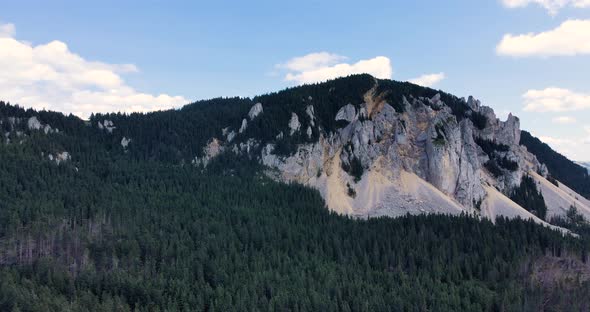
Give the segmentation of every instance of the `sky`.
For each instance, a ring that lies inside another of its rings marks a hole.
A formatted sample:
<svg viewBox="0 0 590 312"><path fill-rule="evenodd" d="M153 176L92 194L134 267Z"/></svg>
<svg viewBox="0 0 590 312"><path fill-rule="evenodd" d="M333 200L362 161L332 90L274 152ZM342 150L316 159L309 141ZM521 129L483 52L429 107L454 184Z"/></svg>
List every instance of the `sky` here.
<svg viewBox="0 0 590 312"><path fill-rule="evenodd" d="M197 100L223 96L252 96L306 83L321 81L343 75L366 72L380 78L408 81L446 91L461 97L472 95L494 109L502 120L510 113L520 116L522 129L528 130L560 152L574 160L590 160L590 8L590 0L468 0L306 1L110 1L21 1L3 1L0 11L0 99L23 106L72 113L86 119L92 112L117 112L148 111L178 107Z"/></svg>

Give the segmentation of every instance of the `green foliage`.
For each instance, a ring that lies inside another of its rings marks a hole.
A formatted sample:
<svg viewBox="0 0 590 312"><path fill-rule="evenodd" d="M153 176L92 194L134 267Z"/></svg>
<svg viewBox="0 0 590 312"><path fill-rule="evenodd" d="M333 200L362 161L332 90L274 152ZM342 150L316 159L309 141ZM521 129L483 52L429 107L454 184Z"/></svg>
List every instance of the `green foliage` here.
<svg viewBox="0 0 590 312"><path fill-rule="evenodd" d="M485 153L491 156L492 156L497 152L506 152L509 150L509 146L506 145L501 143L497 143L493 141L478 137L476 139L475 137L475 142L480 146Z"/></svg>
<svg viewBox="0 0 590 312"><path fill-rule="evenodd" d="M350 168L349 172L354 179L355 184L356 183L360 181L364 172L364 169L360 160L355 156L353 156L351 161L350 162Z"/></svg>
<svg viewBox="0 0 590 312"><path fill-rule="evenodd" d="M484 167L495 177L497 178L501 176L503 173L502 169L498 166L497 162L493 159L491 159L484 163Z"/></svg>
<svg viewBox="0 0 590 312"><path fill-rule="evenodd" d="M590 198L590 177L587 169L571 161L564 156L558 153L529 133L525 131L521 131L521 137L520 144L525 146L529 152L535 155L540 162L546 165L552 177L564 183L570 187L575 191L586 198Z"/></svg>
<svg viewBox="0 0 590 312"><path fill-rule="evenodd" d="M510 197L512 200L527 210L533 213L543 220L546 218L547 208L543 196L540 191L538 191L534 179L529 176L523 176L520 186L511 191Z"/></svg>
<svg viewBox="0 0 590 312"><path fill-rule="evenodd" d="M509 159L506 157L502 157L498 159L498 165L510 171L516 171L518 168L518 163Z"/></svg>
<svg viewBox="0 0 590 312"><path fill-rule="evenodd" d="M485 115L478 112L472 111L470 118L474 125L476 127L481 130L485 129L485 128L487 125L488 121L486 116Z"/></svg>
<svg viewBox="0 0 590 312"><path fill-rule="evenodd" d="M526 283L521 269L543 255L561 255L562 251L585 257L586 243L537 225L532 221L498 219L495 223L466 216L428 215L360 220L330 213L318 192L300 185L279 184L265 177L257 162L225 152L203 169L186 164L212 136L222 138L221 129L229 125L235 130L254 102L263 102L264 113L248 124L248 135L274 141L276 134L267 129L285 130L292 110L302 117L306 106L313 102L317 121L327 132L334 128L334 115L343 104L362 102L362 96L374 83L372 76L359 75L322 84L299 87L253 99L217 99L194 103L182 109L146 114L112 114L91 116L91 126L76 117L47 112L34 112L0 102L0 118L37 116L61 131L47 135L24 129L23 144L0 144L0 311L388 311L395 309L402 311L537 311L546 307L537 287ZM72 160L58 166L42 153L65 150L72 154ZM464 117L466 104L444 93L441 98L455 107L454 112ZM105 119L112 120L117 128L111 135L96 128L97 122ZM285 139L285 153L308 138L296 135ZM407 90L430 95L431 90L404 83ZM127 152L119 145L122 136L134 139ZM573 299L582 305L589 298L582 293ZM350 168L360 178L362 170Z"/></svg>
<svg viewBox="0 0 590 312"><path fill-rule="evenodd" d="M446 133L445 134L444 126L441 124L436 124L435 127L436 135L437 135L435 139L434 138L433 143L437 145L442 146L446 143L445 137Z"/></svg>

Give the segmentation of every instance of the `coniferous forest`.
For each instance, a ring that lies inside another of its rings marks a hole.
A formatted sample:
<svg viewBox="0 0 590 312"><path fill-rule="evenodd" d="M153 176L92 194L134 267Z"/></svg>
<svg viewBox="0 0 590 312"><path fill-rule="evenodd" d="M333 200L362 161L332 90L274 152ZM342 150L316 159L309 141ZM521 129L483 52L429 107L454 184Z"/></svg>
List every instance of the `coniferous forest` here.
<svg viewBox="0 0 590 312"><path fill-rule="evenodd" d="M574 237L522 220L482 220L468 216L429 215L361 220L330 213L318 192L299 185L277 183L266 176L256 161L223 153L205 168L191 165L188 160L223 123L237 122L256 100L234 98L199 102L178 110L149 114L109 115L121 133L132 136L132 148L122 149L121 136L111 135L91 125L106 116L91 116L90 125L76 117L49 112L37 112L0 102L0 118L5 136L0 146L0 311L586 311L590 309L590 282L565 278L568 268L586 265L589 243L586 223L575 218L561 220L561 225L572 228L582 236ZM266 96L288 105L309 92L319 99L333 88L350 91L335 97L341 103L362 93L346 84L365 89L364 76L358 76L359 81L337 80L325 87L308 86ZM25 119L33 116L61 131L48 134L23 128L9 118ZM258 122L285 124L289 116L271 108ZM72 154L72 159L58 164L46 155L65 150ZM336 109L327 104L317 115L333 116ZM526 186L513 196L525 200ZM529 209L544 215L543 207ZM263 129L254 123L248 131ZM326 117L325 127L332 126ZM548 263L566 264L552 267Z"/></svg>

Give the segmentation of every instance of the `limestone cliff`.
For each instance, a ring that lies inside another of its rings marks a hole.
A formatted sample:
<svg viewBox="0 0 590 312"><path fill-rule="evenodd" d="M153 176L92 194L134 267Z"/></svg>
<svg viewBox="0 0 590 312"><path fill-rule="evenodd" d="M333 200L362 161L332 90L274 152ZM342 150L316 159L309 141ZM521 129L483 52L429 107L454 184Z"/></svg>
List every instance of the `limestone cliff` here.
<svg viewBox="0 0 590 312"><path fill-rule="evenodd" d="M267 172L280 181L301 183L319 189L330 210L360 217L403 215L407 213L467 213L493 219L499 216L531 218L540 223L546 223L507 198L512 189L519 186L524 175L533 175L542 181L547 175L547 168L520 144L520 120L510 113L506 121L498 120L493 110L472 97L459 101L464 107L465 115L458 115L442 100L440 93L430 97L408 95L403 97L400 109L387 102L385 94L378 94L377 79L375 85L363 97L364 103L344 103L332 118L339 126L332 130L323 129L315 114L322 102L304 101L305 114L291 113L285 129L289 135L284 138L281 129L268 129L278 134L275 140L264 141L254 137L241 139L242 143L232 142L233 136L222 142L215 139L205 148L202 157L208 160L225 150L250 154L271 170ZM308 140L315 133L319 133L317 140L297 144L295 150L286 155L276 152L277 145L302 129ZM251 108L248 118L254 119L268 103L258 103Z"/></svg>

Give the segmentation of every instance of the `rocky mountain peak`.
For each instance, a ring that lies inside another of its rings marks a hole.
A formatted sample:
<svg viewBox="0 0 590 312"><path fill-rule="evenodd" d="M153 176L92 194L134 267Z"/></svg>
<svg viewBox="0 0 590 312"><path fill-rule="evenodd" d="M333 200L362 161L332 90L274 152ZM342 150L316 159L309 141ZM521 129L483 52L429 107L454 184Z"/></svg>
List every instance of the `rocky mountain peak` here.
<svg viewBox="0 0 590 312"><path fill-rule="evenodd" d="M536 175L539 184L547 177L548 169L520 144L520 119L510 113L505 121L499 120L492 109L470 95L466 101L441 92L435 92L412 85L403 85L372 79L372 85L353 101L343 102L331 111L323 103L308 96L299 99L299 105L289 106L287 125L283 128L261 130L274 135L259 137L244 131L262 111L261 101L254 104L242 122L239 139L232 136L227 128L223 131L224 141L212 139L203 150L203 154L196 163L204 164L226 150L249 157L274 170L273 177L281 181L301 183L318 189L330 209L342 213L362 217L427 213L472 214L494 220L497 216L531 218L542 224L547 223L509 198L525 177ZM267 98L265 102L265 114L276 114L278 108ZM558 207L550 207L549 213L559 215L563 210ZM264 123L256 123L256 128L274 122L274 116ZM411 91L400 94L397 88L407 88ZM332 95L336 88L331 86L328 93Z"/></svg>

